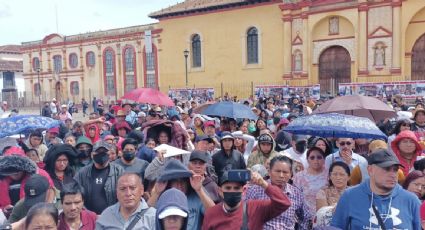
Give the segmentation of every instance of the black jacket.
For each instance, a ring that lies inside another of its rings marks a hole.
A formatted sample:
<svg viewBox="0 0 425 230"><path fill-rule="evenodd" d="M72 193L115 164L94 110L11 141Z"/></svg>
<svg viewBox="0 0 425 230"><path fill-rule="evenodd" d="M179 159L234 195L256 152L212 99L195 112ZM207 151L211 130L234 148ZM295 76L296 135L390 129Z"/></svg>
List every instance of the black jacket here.
<svg viewBox="0 0 425 230"><path fill-rule="evenodd" d="M220 150L212 156L212 163L218 176L219 181L224 172L233 169L246 169L246 165L243 156L244 155L237 150L233 150L231 154L227 155L223 150Z"/></svg>

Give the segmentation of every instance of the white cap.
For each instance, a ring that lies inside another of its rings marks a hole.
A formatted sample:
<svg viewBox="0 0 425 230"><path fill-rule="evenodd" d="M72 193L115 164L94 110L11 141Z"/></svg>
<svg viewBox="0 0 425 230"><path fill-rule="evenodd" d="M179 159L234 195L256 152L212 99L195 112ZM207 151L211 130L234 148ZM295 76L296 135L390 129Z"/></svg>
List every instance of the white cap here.
<svg viewBox="0 0 425 230"><path fill-rule="evenodd" d="M146 113L144 112L139 112L137 116L140 117L146 117Z"/></svg>
<svg viewBox="0 0 425 230"><path fill-rule="evenodd" d="M64 104L61 105L62 108L66 108L68 106Z"/></svg>
<svg viewBox="0 0 425 230"><path fill-rule="evenodd" d="M159 213L158 217L159 219L163 219L169 216L173 216L175 215L183 217L187 217L187 213L181 209L175 206L170 206L168 207L160 213Z"/></svg>
<svg viewBox="0 0 425 230"><path fill-rule="evenodd" d="M3 101L3 104L6 105L7 105L7 101Z"/></svg>

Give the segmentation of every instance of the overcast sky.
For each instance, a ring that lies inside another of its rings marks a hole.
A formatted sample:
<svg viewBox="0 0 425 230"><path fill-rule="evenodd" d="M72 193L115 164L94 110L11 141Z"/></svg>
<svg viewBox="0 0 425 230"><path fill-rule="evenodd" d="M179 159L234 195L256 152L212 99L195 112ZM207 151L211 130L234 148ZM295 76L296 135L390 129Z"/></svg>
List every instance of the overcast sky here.
<svg viewBox="0 0 425 230"><path fill-rule="evenodd" d="M63 35L69 35L101 30L152 23L157 21L146 16L150 13L183 1L181 0L0 0L0 45L13 44L20 44L21 42L39 40L43 39L46 35L58 32ZM58 29L57 31L56 20L58 23ZM57 12L57 21L56 18L56 10Z"/></svg>

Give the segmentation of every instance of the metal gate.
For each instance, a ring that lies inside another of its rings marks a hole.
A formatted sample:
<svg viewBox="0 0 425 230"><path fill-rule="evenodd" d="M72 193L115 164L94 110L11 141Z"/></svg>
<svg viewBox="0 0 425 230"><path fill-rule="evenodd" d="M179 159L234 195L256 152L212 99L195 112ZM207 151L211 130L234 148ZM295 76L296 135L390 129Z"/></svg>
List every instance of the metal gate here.
<svg viewBox="0 0 425 230"><path fill-rule="evenodd" d="M425 80L425 34L424 34L416 41L414 46L412 50L411 67L412 65L411 80Z"/></svg>
<svg viewBox="0 0 425 230"><path fill-rule="evenodd" d="M347 50L340 46L332 46L323 51L319 59L319 80L321 95L327 95L329 94L334 95L338 93L338 83L347 83L351 82L351 59L349 54Z"/></svg>

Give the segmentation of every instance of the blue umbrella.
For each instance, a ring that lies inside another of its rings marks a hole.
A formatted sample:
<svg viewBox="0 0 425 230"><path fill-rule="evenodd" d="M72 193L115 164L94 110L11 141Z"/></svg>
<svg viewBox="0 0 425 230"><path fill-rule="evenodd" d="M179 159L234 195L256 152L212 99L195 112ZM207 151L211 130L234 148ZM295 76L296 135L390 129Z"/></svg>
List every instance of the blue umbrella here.
<svg viewBox="0 0 425 230"><path fill-rule="evenodd" d="M294 134L309 135L323 137L333 137L356 138L364 138L387 139L387 137L371 120L367 118L335 113L331 113L327 114L314 114L297 118L288 125L284 130Z"/></svg>
<svg viewBox="0 0 425 230"><path fill-rule="evenodd" d="M7 118L0 119L0 138L17 134L24 134L36 129L49 129L54 127L58 127L60 125L60 121L51 118L35 115L18 115Z"/></svg>
<svg viewBox="0 0 425 230"><path fill-rule="evenodd" d="M202 113L203 114L211 116L217 116L231 118L238 119L242 119L246 118L248 119L255 120L259 117L252 112L251 108L243 104L227 101L223 101L225 102L221 102L213 104L207 107Z"/></svg>

